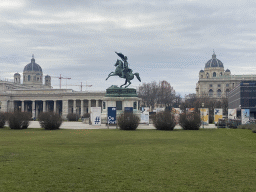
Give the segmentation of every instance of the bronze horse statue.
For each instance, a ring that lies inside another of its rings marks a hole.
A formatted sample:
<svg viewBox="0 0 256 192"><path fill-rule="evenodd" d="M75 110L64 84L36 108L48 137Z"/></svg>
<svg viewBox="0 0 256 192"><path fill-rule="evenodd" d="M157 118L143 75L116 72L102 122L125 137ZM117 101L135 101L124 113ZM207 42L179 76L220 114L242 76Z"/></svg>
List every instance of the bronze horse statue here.
<svg viewBox="0 0 256 192"><path fill-rule="evenodd" d="M131 69L127 67L129 66L125 67L123 62L121 60L117 59L117 61L114 66L116 67L115 71L110 73L106 79L107 81L109 77L114 76L119 76L120 78L124 78L126 79L124 84L119 87L121 87L125 85L126 85L125 88L127 88L131 83L130 81L134 79L134 74L141 83L141 80L139 74L140 73L133 73L132 69ZM119 54L121 54L116 53L120 56ZM125 84L129 83L128 84L128 85Z"/></svg>

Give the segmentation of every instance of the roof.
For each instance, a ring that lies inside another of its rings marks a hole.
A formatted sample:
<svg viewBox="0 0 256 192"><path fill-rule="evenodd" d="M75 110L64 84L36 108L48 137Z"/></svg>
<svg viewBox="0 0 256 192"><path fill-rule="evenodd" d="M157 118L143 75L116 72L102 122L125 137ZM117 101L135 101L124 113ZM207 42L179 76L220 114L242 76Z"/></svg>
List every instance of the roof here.
<svg viewBox="0 0 256 192"><path fill-rule="evenodd" d="M37 71L42 72L42 68L36 63L35 62L34 56L32 56L31 63L27 64L24 68L23 72L28 71Z"/></svg>
<svg viewBox="0 0 256 192"><path fill-rule="evenodd" d="M205 64L205 68L216 67L220 67L224 68L223 63L219 60L216 58L216 54L214 53L213 52L212 58L213 59L211 59Z"/></svg>

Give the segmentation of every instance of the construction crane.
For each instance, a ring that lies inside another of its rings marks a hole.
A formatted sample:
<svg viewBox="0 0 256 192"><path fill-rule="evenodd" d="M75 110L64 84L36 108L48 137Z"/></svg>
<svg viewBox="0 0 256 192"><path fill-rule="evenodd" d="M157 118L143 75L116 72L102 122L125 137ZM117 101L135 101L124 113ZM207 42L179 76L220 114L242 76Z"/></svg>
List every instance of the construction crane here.
<svg viewBox="0 0 256 192"><path fill-rule="evenodd" d="M82 83L81 81L81 85L67 85L70 86L79 86L82 92L82 87L92 87L92 85L86 85L88 84L84 85Z"/></svg>
<svg viewBox="0 0 256 192"><path fill-rule="evenodd" d="M70 78L66 78L61 76L61 73L59 77L55 76L52 76L50 77L57 78L60 80L60 90L61 88L61 80L64 79L72 79Z"/></svg>

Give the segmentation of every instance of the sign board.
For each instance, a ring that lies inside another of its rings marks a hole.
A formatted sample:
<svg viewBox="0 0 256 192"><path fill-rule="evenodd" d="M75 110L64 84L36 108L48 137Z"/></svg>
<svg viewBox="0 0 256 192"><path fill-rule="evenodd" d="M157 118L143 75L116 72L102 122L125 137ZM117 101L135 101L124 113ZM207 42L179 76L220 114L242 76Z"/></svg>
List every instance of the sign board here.
<svg viewBox="0 0 256 192"><path fill-rule="evenodd" d="M141 113L141 119L140 123L150 124L149 123L149 113Z"/></svg>
<svg viewBox="0 0 256 192"><path fill-rule="evenodd" d="M209 112L208 108L200 108L200 113L201 119L203 124L209 124Z"/></svg>
<svg viewBox="0 0 256 192"><path fill-rule="evenodd" d="M116 107L108 107L108 124L116 124Z"/></svg>
<svg viewBox="0 0 256 192"><path fill-rule="evenodd" d="M172 108L172 113L175 114L180 114L181 112L180 108Z"/></svg>
<svg viewBox="0 0 256 192"><path fill-rule="evenodd" d="M166 110L164 109L166 108L156 108L156 113L158 113Z"/></svg>
<svg viewBox="0 0 256 192"><path fill-rule="evenodd" d="M228 119L236 119L237 113L236 109L228 109Z"/></svg>
<svg viewBox="0 0 256 192"><path fill-rule="evenodd" d="M90 117L91 119L92 125L101 125L101 107L91 107L91 113Z"/></svg>
<svg viewBox="0 0 256 192"><path fill-rule="evenodd" d="M218 119L222 119L223 117L223 110L221 108L217 108L215 109L214 110L214 121L216 125L218 121Z"/></svg>
<svg viewBox="0 0 256 192"><path fill-rule="evenodd" d="M124 109L124 113L133 113L133 107L125 107Z"/></svg>
<svg viewBox="0 0 256 192"><path fill-rule="evenodd" d="M241 109L242 124L245 124L249 123L250 117L250 109Z"/></svg>

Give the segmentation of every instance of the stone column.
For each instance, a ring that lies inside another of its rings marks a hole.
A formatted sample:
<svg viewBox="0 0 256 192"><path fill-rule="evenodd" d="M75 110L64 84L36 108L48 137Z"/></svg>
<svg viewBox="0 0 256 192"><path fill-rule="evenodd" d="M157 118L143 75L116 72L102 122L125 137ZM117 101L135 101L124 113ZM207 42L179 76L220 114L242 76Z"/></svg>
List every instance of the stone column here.
<svg viewBox="0 0 256 192"><path fill-rule="evenodd" d="M73 100L73 113L76 114L76 100L77 99Z"/></svg>
<svg viewBox="0 0 256 192"><path fill-rule="evenodd" d="M32 118L35 118L36 109L35 108L35 101L32 101Z"/></svg>
<svg viewBox="0 0 256 192"><path fill-rule="evenodd" d="M99 107L99 100L96 100L96 107Z"/></svg>
<svg viewBox="0 0 256 192"><path fill-rule="evenodd" d="M22 112L26 111L23 109L25 109L24 105L24 101L22 99L21 104L21 112Z"/></svg>
<svg viewBox="0 0 256 192"><path fill-rule="evenodd" d="M54 105L53 112L56 113L56 108L57 104L56 106L57 101L55 99L54 101Z"/></svg>
<svg viewBox="0 0 256 192"><path fill-rule="evenodd" d="M46 103L45 99L44 101L43 99L43 112L47 112Z"/></svg>
<svg viewBox="0 0 256 192"><path fill-rule="evenodd" d="M7 109L8 103L8 101L6 100L2 100L1 102L0 100L1 104L1 107L0 111L3 112L8 112L8 107Z"/></svg>
<svg viewBox="0 0 256 192"><path fill-rule="evenodd" d="M88 113L92 112L91 111L91 100L88 100Z"/></svg>
<svg viewBox="0 0 256 192"><path fill-rule="evenodd" d="M9 103L8 108L8 112L14 112L14 101L11 100L7 103Z"/></svg>
<svg viewBox="0 0 256 192"><path fill-rule="evenodd" d="M68 114L68 100L63 100L62 103L62 116L65 120L66 118L66 117Z"/></svg>
<svg viewBox="0 0 256 192"><path fill-rule="evenodd" d="M84 100L81 100L81 116L83 116L84 112Z"/></svg>

